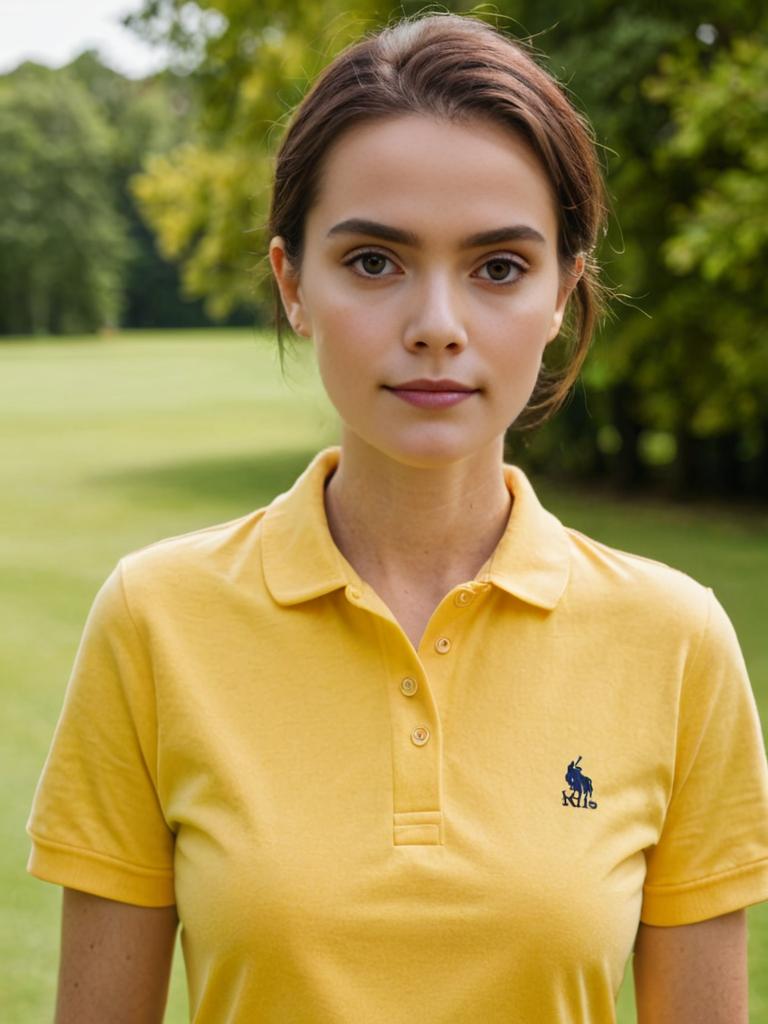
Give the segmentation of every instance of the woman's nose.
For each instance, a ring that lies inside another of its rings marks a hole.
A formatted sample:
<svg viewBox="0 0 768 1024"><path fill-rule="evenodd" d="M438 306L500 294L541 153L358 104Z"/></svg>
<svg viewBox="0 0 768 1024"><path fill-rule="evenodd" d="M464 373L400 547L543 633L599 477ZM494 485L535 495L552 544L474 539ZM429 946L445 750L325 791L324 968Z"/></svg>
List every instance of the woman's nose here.
<svg viewBox="0 0 768 1024"><path fill-rule="evenodd" d="M414 290L410 314L404 333L404 344L411 350L426 350L459 352L464 349L469 341L461 310L460 298L444 275L432 277L422 288Z"/></svg>

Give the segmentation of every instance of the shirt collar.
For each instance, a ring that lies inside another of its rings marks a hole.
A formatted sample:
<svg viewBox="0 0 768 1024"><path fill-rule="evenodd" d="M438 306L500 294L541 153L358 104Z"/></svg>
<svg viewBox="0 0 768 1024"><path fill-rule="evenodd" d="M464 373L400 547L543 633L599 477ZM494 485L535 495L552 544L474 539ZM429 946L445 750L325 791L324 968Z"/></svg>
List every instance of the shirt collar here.
<svg viewBox="0 0 768 1024"><path fill-rule="evenodd" d="M268 589L279 604L292 605L318 597L356 582L354 572L338 550L329 532L324 503L324 484L340 460L340 448L332 447L318 453L290 490L276 497L266 510L263 519L263 566ZM570 550L566 532L559 520L541 506L530 482L519 467L504 464L505 479L514 499L508 524L491 558L478 575L478 580L491 583L527 603L549 610L554 608L566 589L570 572Z"/></svg>
<svg viewBox="0 0 768 1024"><path fill-rule="evenodd" d="M554 609L565 591L570 577L570 545L567 532L559 520L542 506L528 478L518 466L504 464L505 480L514 500L507 527L492 556L486 572L479 575L512 595L530 604L549 610Z"/></svg>

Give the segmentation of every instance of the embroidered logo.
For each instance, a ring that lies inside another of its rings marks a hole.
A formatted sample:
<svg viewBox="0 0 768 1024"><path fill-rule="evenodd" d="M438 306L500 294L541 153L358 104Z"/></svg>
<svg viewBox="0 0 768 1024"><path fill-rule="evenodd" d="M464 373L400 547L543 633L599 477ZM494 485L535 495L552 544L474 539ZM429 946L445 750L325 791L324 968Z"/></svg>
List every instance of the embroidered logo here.
<svg viewBox="0 0 768 1024"><path fill-rule="evenodd" d="M577 759L569 763L564 777L570 789L570 793L562 789L562 806L568 806L595 809L599 805L592 799L593 793L593 787L592 780L584 774L579 764L581 760L581 754Z"/></svg>

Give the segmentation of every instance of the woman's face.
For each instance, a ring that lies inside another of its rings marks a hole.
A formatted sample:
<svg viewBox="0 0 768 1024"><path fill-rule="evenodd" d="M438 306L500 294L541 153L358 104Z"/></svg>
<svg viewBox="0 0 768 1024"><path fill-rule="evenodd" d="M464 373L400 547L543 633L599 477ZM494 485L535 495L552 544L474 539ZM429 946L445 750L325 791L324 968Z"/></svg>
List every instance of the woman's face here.
<svg viewBox="0 0 768 1024"><path fill-rule="evenodd" d="M559 332L567 296L578 278L560 273L557 256L557 218L547 179L535 156L521 139L491 122L448 123L417 114L364 124L343 135L326 156L316 202L307 216L303 260L298 276L287 265L281 238L272 239L270 256L289 318L302 335L313 337L323 383L344 424L344 434L412 466L433 466L456 461L500 445L504 432L523 410L535 385L545 347Z"/></svg>

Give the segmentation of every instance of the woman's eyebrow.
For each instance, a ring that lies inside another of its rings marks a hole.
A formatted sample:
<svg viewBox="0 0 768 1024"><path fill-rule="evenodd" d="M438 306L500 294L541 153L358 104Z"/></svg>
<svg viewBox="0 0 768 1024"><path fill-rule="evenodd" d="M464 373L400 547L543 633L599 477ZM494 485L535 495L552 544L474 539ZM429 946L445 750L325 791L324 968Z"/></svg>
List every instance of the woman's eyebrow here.
<svg viewBox="0 0 768 1024"><path fill-rule="evenodd" d="M327 237L343 234L360 234L379 238L383 240L404 244L416 247L420 244L418 237L412 232L369 220L358 218L350 218L335 225L328 232Z"/></svg>
<svg viewBox="0 0 768 1024"><path fill-rule="evenodd" d="M418 247L421 243L419 237L412 232L377 222L359 218L351 218L334 225L328 232L328 237L340 234L356 234L379 238L383 240ZM539 231L527 225L519 224L497 228L473 234L459 241L460 248L470 248L516 241L532 241L545 245L545 238Z"/></svg>
<svg viewBox="0 0 768 1024"><path fill-rule="evenodd" d="M460 246L464 248L468 248L498 244L506 242L525 241L530 241L546 245L545 237L537 230L527 225L517 224L490 230L471 235L461 241Z"/></svg>

